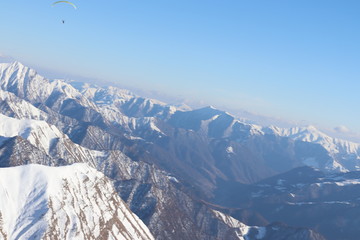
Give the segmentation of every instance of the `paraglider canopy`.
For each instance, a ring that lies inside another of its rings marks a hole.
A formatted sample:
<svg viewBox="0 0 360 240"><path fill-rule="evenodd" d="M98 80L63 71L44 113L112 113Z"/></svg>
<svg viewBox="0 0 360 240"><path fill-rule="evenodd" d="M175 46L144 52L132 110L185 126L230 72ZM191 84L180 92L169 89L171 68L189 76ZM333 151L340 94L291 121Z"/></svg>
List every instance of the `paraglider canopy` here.
<svg viewBox="0 0 360 240"><path fill-rule="evenodd" d="M73 9L77 9L76 5L71 2L67 1L57 1L52 4L53 6L60 3L64 3L69 4L75 8Z"/></svg>

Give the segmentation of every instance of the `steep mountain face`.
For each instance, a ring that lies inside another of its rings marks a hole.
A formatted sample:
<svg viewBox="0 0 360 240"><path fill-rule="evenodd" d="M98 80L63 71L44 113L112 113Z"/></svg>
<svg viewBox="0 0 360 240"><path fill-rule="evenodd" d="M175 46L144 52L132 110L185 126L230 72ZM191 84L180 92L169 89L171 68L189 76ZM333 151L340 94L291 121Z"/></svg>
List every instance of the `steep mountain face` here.
<svg viewBox="0 0 360 240"><path fill-rule="evenodd" d="M47 165L57 165L70 164L76 162L86 162L96 167L96 162L100 161L100 159L107 158L106 153L87 149L75 144L64 134L59 131L55 126L51 125L44 121L25 119L17 119L8 117L0 114L0 136L2 137L4 144L8 144L7 139L15 137L19 137L25 140L49 158L53 158L52 164ZM7 154L0 158L7 158ZM7 153L12 153L11 149ZM33 162L36 163L44 163L42 162Z"/></svg>
<svg viewBox="0 0 360 240"><path fill-rule="evenodd" d="M18 166L31 163L36 163L44 165L55 166L62 160L54 159L49 156L43 151L34 146L28 141L21 137L17 136L10 138L0 137L0 167Z"/></svg>
<svg viewBox="0 0 360 240"><path fill-rule="evenodd" d="M15 94L1 90L0 91L0 105L1 113L7 116L12 117L19 119L25 118L29 119L40 120L46 120L47 118L46 114L44 112L25 101L15 95Z"/></svg>
<svg viewBox="0 0 360 240"><path fill-rule="evenodd" d="M37 165L29 165L11 168L0 168L0 193L2 197L0 201L0 238L5 239L130 239L154 239L149 230L137 216L131 212L117 194L110 181L102 174L84 164L76 164L71 166L55 168Z"/></svg>
<svg viewBox="0 0 360 240"><path fill-rule="evenodd" d="M234 192L241 193L243 184L253 183L300 166L309 165L328 171L345 171L357 169L359 159L355 144L328 138L323 141L319 138L309 137L273 127L267 128L244 123L227 113L210 107L201 109L184 111L155 100L138 97L128 91L110 87L102 88L95 86L59 80L50 80L38 75L35 71L16 62L11 64L0 64L0 166L4 167L35 163L53 166L60 166L80 162L85 162L103 173L113 181L116 190L129 206L144 222L157 239L222 239L227 236L231 239L257 239L259 231L253 236L241 231L226 220L228 216L222 217L219 211L228 212L227 208L218 208L207 202L220 203L230 206L228 197ZM314 239L315 233L303 228L305 239ZM283 226L284 234L291 232L291 228ZM272 228L268 228L266 237L271 236ZM261 224L266 226L269 222L266 218ZM325 144L332 141L333 145Z"/></svg>
<svg viewBox="0 0 360 240"><path fill-rule="evenodd" d="M295 140L305 142L315 143L323 147L329 155L330 157L327 162L323 162L318 159L314 157L305 159L303 161L305 165L314 167L322 170L339 172L355 171L359 170L360 166L360 144L342 140L332 138L321 132L312 126L299 128L281 129L273 126L268 129L278 135L288 137Z"/></svg>

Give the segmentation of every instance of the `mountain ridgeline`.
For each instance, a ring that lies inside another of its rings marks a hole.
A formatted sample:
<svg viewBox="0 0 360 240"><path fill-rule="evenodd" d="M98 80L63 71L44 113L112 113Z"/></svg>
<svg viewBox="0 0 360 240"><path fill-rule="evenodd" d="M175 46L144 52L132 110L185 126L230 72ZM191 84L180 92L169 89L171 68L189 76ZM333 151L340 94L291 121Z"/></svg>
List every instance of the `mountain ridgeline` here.
<svg viewBox="0 0 360 240"><path fill-rule="evenodd" d="M337 239L354 239L360 234L355 213L360 210L356 193L360 163L360 144L332 138L312 127L283 129L274 126L264 127L246 123L226 112L210 107L193 110L183 110L156 100L139 97L129 91L112 87L100 87L84 83L47 79L19 62L0 64L0 163L1 171L11 171L16 166L35 164L62 168L74 166L73 176L68 176L77 186L84 184L84 190L76 190L91 200L87 194L103 200L116 192L112 207L106 207L106 203L97 200L100 210L109 209L109 219L98 222L86 215L83 209L77 209L53 215L52 198L45 198L34 212L45 211L43 216L38 218L37 228L18 226L30 223L25 221L11 225L17 216L3 210L5 202L0 206L0 239L11 239L16 234L24 239L34 235L44 239L56 222L77 218L73 226L98 226L98 234L102 229L107 232L105 239L119 239L125 222L118 220L120 215L133 216L127 221L136 223L127 236L135 235L158 239L306 239L310 240ZM108 192L90 192L85 175L104 174L99 177L88 176L93 185L111 183L114 189L107 185ZM63 224L55 237L63 239L70 225ZM50 186L55 178L43 177L40 186ZM78 167L91 169L78 181ZM96 236L87 235L90 229L80 228L85 239L96 239ZM21 171L41 171L41 167L36 166L21 169ZM70 185L60 191L76 191ZM123 200L130 209L121 205ZM326 213L326 219L320 219Z"/></svg>

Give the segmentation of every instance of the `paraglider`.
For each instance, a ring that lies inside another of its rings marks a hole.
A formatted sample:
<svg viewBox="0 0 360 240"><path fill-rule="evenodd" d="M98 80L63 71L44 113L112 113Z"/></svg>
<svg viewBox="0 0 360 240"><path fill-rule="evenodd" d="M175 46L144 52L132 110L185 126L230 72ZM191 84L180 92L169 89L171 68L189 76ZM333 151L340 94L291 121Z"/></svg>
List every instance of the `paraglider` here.
<svg viewBox="0 0 360 240"><path fill-rule="evenodd" d="M67 1L57 1L52 4L53 6L60 3L64 3L69 4L75 9L77 9L76 5L71 2Z"/></svg>
<svg viewBox="0 0 360 240"><path fill-rule="evenodd" d="M53 3L52 6L54 6L60 3L65 3L70 5L75 9L77 9L77 6L73 3L69 1L57 1ZM66 23L65 22L65 20L62 20L62 24Z"/></svg>

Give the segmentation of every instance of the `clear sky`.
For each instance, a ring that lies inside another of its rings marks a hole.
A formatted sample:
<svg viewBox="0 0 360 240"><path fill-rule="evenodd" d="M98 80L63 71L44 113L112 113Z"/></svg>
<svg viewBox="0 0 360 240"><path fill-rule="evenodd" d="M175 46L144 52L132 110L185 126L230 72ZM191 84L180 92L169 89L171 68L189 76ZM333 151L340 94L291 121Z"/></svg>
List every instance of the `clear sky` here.
<svg viewBox="0 0 360 240"><path fill-rule="evenodd" d="M51 0L2 0L0 8L0 53L11 56L33 66L39 66L64 72L107 80L142 89L156 90L175 96L180 96L220 107L239 108L261 114L299 121L303 120L330 128L341 126L360 132L360 32L360 0L285 0L144 0L72 0L78 6L77 10L66 4L59 4L53 7Z"/></svg>

